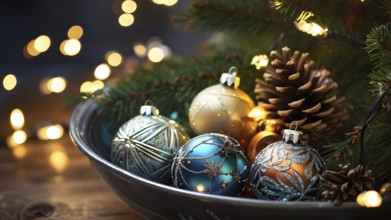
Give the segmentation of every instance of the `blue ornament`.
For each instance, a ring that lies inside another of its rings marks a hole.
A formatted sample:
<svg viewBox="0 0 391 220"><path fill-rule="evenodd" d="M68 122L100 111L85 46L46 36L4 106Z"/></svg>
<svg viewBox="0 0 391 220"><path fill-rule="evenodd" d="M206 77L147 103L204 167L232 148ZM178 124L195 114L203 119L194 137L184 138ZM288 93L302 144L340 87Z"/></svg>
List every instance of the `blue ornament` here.
<svg viewBox="0 0 391 220"><path fill-rule="evenodd" d="M225 135L213 133L197 136L190 140L179 150L174 158L171 170L171 174L174 186L183 189L218 195L233 196L240 195L249 176L250 167L242 148L238 142L233 138Z"/></svg>
<svg viewBox="0 0 391 220"><path fill-rule="evenodd" d="M189 140L189 137L178 123L163 116L159 115L159 111L152 105L143 105L140 110L140 115L133 118L128 121L120 127L113 140L111 150L111 162L116 165L139 176L158 182L167 184L171 181L170 174L170 169L173 158L181 146Z"/></svg>

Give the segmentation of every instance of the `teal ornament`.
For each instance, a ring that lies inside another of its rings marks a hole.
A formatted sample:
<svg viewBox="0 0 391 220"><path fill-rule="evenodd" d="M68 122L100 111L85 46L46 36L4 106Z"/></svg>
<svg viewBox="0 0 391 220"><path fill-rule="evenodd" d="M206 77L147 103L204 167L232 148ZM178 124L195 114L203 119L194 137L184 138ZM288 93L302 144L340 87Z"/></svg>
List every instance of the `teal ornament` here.
<svg viewBox="0 0 391 220"><path fill-rule="evenodd" d="M170 183L171 179L170 174L170 169L173 157L182 145L188 141L189 137L185 132L182 126L172 120L160 115L158 109L152 105L147 105L147 101L145 105L141 107L139 115L129 120L121 126L113 139L111 149L111 162L116 165L136 175L161 183Z"/></svg>
<svg viewBox="0 0 391 220"><path fill-rule="evenodd" d="M173 181L173 185L179 188L199 192L218 195L233 196L238 196L243 192L244 186L248 178L250 167L242 148L236 139L225 135L213 133L196 136L188 142L179 150L174 158L171 170L171 174Z"/></svg>

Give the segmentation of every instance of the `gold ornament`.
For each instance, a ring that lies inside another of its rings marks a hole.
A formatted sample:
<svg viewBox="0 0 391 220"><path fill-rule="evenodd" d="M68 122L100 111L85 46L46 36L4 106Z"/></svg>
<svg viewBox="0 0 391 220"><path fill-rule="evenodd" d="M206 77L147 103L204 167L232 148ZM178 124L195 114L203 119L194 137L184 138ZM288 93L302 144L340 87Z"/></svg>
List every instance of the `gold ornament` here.
<svg viewBox="0 0 391 220"><path fill-rule="evenodd" d="M254 108L254 102L245 92L238 88L240 80L240 78L236 76L237 70L235 67L231 67L228 73L223 73L220 79L220 84L215 85L208 87L200 92L193 100L190 106L189 113L189 119L191 127L196 134L198 135L206 133L221 133L232 137L241 142L248 139L255 133L256 129L257 123L252 120L249 120L248 115L250 111Z"/></svg>
<svg viewBox="0 0 391 220"><path fill-rule="evenodd" d="M250 142L247 147L247 152L246 150L248 160L252 163L257 155L261 151L270 144L278 141L281 140L281 136L276 133L281 125L282 121L278 120L269 119L267 120L266 121L265 130L262 131L253 136Z"/></svg>

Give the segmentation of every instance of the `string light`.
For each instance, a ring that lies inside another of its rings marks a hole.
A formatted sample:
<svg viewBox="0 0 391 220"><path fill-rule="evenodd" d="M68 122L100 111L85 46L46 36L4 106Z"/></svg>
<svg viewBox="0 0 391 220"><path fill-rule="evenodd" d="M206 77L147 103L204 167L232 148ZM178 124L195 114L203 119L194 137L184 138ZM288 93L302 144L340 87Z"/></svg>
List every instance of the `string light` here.
<svg viewBox="0 0 391 220"><path fill-rule="evenodd" d="M196 191L199 192L204 192L205 190L205 186L202 184L197 184L195 188Z"/></svg>
<svg viewBox="0 0 391 220"><path fill-rule="evenodd" d="M5 76L3 80L3 86L5 90L9 91L13 90L16 86L17 84L17 80L16 76L12 74L9 74Z"/></svg>
<svg viewBox="0 0 391 220"><path fill-rule="evenodd" d="M47 91L48 89L49 93L53 92L56 93L60 93L64 91L67 85L67 82L65 78L63 77L56 77L49 79L46 83Z"/></svg>
<svg viewBox="0 0 391 220"><path fill-rule="evenodd" d="M262 107L258 106L255 107L249 112L248 117L253 119L255 121L260 121L266 119L267 113Z"/></svg>
<svg viewBox="0 0 391 220"><path fill-rule="evenodd" d="M15 145L13 146L19 145L25 143L27 139L27 135L25 131L21 130L17 130L16 132L15 130L11 136L11 139L9 143L14 143Z"/></svg>
<svg viewBox="0 0 391 220"><path fill-rule="evenodd" d="M104 84L103 82L99 80L96 80L92 82L88 81L85 82L81 85L80 90L81 93L92 93L96 91L104 88Z"/></svg>
<svg viewBox="0 0 391 220"><path fill-rule="evenodd" d="M159 47L155 47L151 48L148 52L148 56L147 54L149 60L154 63L156 63L161 62L164 58L165 54L164 56L164 51Z"/></svg>
<svg viewBox="0 0 391 220"><path fill-rule="evenodd" d="M79 40L75 39L69 39L64 41L63 41L60 46L60 50L63 55L70 56L74 56L78 54L80 52L81 48L81 44Z"/></svg>
<svg viewBox="0 0 391 220"><path fill-rule="evenodd" d="M27 45L26 47L26 51L29 56L34 57L39 55L40 53L41 52L37 51L34 45L35 45L35 40L31 40Z"/></svg>
<svg viewBox="0 0 391 220"><path fill-rule="evenodd" d="M111 71L109 66L106 64L101 64L97 66L94 72L94 74L95 78L99 80L103 80L107 79L110 75Z"/></svg>
<svg viewBox="0 0 391 220"><path fill-rule="evenodd" d="M251 62L251 65L255 65L255 68L258 70L262 68L262 67L266 67L268 64L269 60L267 55L261 54L263 55L258 55L254 56Z"/></svg>
<svg viewBox="0 0 391 220"><path fill-rule="evenodd" d="M23 112L19 109L14 109L11 113L10 117L10 121L11 125L14 130L18 130L24 127L24 121L25 123Z"/></svg>
<svg viewBox="0 0 391 220"><path fill-rule="evenodd" d="M108 51L110 52L107 52L105 56L106 58L107 63L111 66L115 67L120 65L122 63L123 59L121 54L117 52L113 51Z"/></svg>
<svg viewBox="0 0 391 220"><path fill-rule="evenodd" d="M369 191L363 192L358 195L356 199L356 201L359 205L364 207L371 208L379 207L382 203L382 199L380 195L377 191L371 190Z"/></svg>
<svg viewBox="0 0 391 220"><path fill-rule="evenodd" d="M300 15L294 23L297 29L313 36L322 36L326 37L329 29L321 27L320 25L314 22L307 22L308 19L314 15L312 12L302 11Z"/></svg>
<svg viewBox="0 0 391 220"><path fill-rule="evenodd" d="M135 44L133 47L134 52L136 55L136 56L140 57L144 57L146 55L147 51L146 47L142 44Z"/></svg>
<svg viewBox="0 0 391 220"><path fill-rule="evenodd" d="M68 156L62 151L55 151L49 155L49 161L51 165L55 170L55 171L60 172L64 171L68 163Z"/></svg>
<svg viewBox="0 0 391 220"><path fill-rule="evenodd" d="M51 41L49 37L45 35L40 35L42 36L37 37L34 42L34 46L35 50L42 53L48 50L51 44Z"/></svg>
<svg viewBox="0 0 391 220"><path fill-rule="evenodd" d="M78 25L75 25L70 28L69 29L67 33L68 38L71 39L76 39L76 40L80 39L83 35L83 29L82 27Z"/></svg>
<svg viewBox="0 0 391 220"><path fill-rule="evenodd" d="M132 25L134 22L134 16L131 14L125 13L121 15L120 15L118 19L119 24L124 27L128 27Z"/></svg>
<svg viewBox="0 0 391 220"><path fill-rule="evenodd" d="M131 0L125 0L121 5L121 10L122 8L123 12L128 13L134 13L132 12L136 11L137 7L137 3L135 1Z"/></svg>
<svg viewBox="0 0 391 220"><path fill-rule="evenodd" d="M63 136L64 132L64 128L59 124L54 124L56 125L50 125L42 127L41 128L37 130L37 137L41 140L54 140L59 139Z"/></svg>
<svg viewBox="0 0 391 220"><path fill-rule="evenodd" d="M13 156L17 159L22 159L26 156L27 152L26 148L23 146L17 146L13 148L12 147L12 152Z"/></svg>

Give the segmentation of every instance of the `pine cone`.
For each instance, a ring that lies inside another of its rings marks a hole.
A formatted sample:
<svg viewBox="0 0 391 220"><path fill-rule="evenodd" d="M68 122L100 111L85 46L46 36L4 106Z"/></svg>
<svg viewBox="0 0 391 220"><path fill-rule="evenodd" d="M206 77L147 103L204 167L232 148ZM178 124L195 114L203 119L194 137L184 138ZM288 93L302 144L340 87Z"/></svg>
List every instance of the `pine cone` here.
<svg viewBox="0 0 391 220"><path fill-rule="evenodd" d="M363 166L359 165L351 170L351 164L346 164L348 165L340 166L341 170L339 172L328 170L325 171L322 176L322 187L323 191L321 196L324 200L331 201L337 204L340 204L344 201L355 200L358 194L364 191L370 190L374 188L374 183L375 179L372 174L371 169L365 172Z"/></svg>
<svg viewBox="0 0 391 220"><path fill-rule="evenodd" d="M317 147L324 143L319 140L327 140L343 125L343 121L347 120L347 112L345 108L341 109L344 98L337 98L335 91L338 86L329 76L330 72L325 69L315 70L316 63L309 59L309 53L304 53L300 55L300 51L295 51L292 56L290 48L284 47L281 53L274 51L270 52L271 62L263 75L264 81L256 78L255 92L259 94L257 97L258 105L262 107L271 114L268 116L271 118L284 120L285 128L289 128L292 122L295 121L303 133L302 141L309 142L311 146Z"/></svg>

